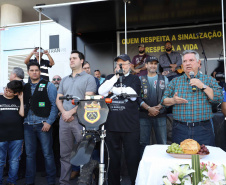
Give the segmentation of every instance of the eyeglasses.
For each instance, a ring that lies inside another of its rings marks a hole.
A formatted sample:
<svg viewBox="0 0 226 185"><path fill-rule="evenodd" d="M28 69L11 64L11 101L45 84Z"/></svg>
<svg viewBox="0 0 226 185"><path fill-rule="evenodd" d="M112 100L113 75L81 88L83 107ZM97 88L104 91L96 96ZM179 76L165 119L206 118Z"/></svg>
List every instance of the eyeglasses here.
<svg viewBox="0 0 226 185"><path fill-rule="evenodd" d="M90 67L83 67L84 70L90 69Z"/></svg>
<svg viewBox="0 0 226 185"><path fill-rule="evenodd" d="M53 81L60 81L62 79L58 78L53 78Z"/></svg>
<svg viewBox="0 0 226 185"><path fill-rule="evenodd" d="M3 89L10 93L14 94L14 92L7 87L4 87Z"/></svg>

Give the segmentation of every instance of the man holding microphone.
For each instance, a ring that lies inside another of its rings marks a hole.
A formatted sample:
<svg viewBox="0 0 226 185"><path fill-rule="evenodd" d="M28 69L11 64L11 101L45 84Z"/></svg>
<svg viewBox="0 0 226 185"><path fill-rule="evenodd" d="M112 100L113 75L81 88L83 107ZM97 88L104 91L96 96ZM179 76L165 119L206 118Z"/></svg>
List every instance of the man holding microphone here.
<svg viewBox="0 0 226 185"><path fill-rule="evenodd" d="M183 52L182 64L184 69L185 74L177 78L174 78L169 84L166 90L162 99L163 105L168 106L173 106L173 119L172 142L180 143L182 141L189 138L196 140L198 143L213 146L215 145L215 137L212 118L213 116L211 103L221 103L223 99L222 92L222 88L220 87L215 79L209 76L201 74L199 71L199 67L201 62L199 58L199 54L195 51L191 50L187 50ZM194 78L190 78L193 76L194 74Z"/></svg>

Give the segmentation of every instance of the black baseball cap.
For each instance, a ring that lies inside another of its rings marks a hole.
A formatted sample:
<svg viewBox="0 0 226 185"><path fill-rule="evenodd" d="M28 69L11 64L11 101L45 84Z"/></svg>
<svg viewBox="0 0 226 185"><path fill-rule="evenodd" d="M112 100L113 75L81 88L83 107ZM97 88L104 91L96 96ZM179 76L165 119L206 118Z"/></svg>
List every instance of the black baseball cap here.
<svg viewBox="0 0 226 185"><path fill-rule="evenodd" d="M150 62L155 61L159 62L157 57L153 56L149 56L147 57L145 62L147 63Z"/></svg>
<svg viewBox="0 0 226 185"><path fill-rule="evenodd" d="M130 57L126 54L122 54L120 55L113 60L116 61L119 59L123 59L121 60L126 61L128 60L130 63L131 61Z"/></svg>

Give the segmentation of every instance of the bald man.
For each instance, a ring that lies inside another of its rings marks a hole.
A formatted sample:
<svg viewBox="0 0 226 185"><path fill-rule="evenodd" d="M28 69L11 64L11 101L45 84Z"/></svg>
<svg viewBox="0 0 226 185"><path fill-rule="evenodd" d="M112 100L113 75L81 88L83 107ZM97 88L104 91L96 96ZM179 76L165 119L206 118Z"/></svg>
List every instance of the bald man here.
<svg viewBox="0 0 226 185"><path fill-rule="evenodd" d="M52 79L52 81L51 81L55 86L58 90L59 87L59 83L60 84L62 78L58 75L55 75Z"/></svg>

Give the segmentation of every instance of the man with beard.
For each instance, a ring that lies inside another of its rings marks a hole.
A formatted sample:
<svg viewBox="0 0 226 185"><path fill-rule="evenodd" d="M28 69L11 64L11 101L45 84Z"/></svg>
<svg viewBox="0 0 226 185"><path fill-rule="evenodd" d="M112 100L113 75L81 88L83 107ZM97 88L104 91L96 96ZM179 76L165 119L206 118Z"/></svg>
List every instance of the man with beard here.
<svg viewBox="0 0 226 185"><path fill-rule="evenodd" d="M55 75L52 80L52 82L55 86L57 89L58 90L60 82L61 82L61 77L59 75Z"/></svg>
<svg viewBox="0 0 226 185"><path fill-rule="evenodd" d="M133 72L133 74L135 74L139 76L142 76L147 75L147 70L145 64L146 59L149 55L148 56L145 52L145 48L144 44L140 44L138 47L139 51L139 54L134 56L131 63L131 69Z"/></svg>
<svg viewBox="0 0 226 185"><path fill-rule="evenodd" d="M149 56L146 60L146 67L149 75L142 76L140 77L141 83L141 98L139 98L139 102L141 106L139 119L140 121L140 144L141 150L140 152L142 157L145 147L150 144L150 139L152 127L154 128L155 136L158 144L166 144L167 140L166 114L166 110L160 103L161 100L168 83L167 77L157 73L158 63L158 59L153 56Z"/></svg>
<svg viewBox="0 0 226 185"><path fill-rule="evenodd" d="M163 54L159 57L160 71L164 75L168 77L169 81L170 81L174 78L179 76L176 72L176 71L182 64L182 60L181 56L178 52L172 51L172 43L169 41L168 40L165 44L166 53Z"/></svg>

